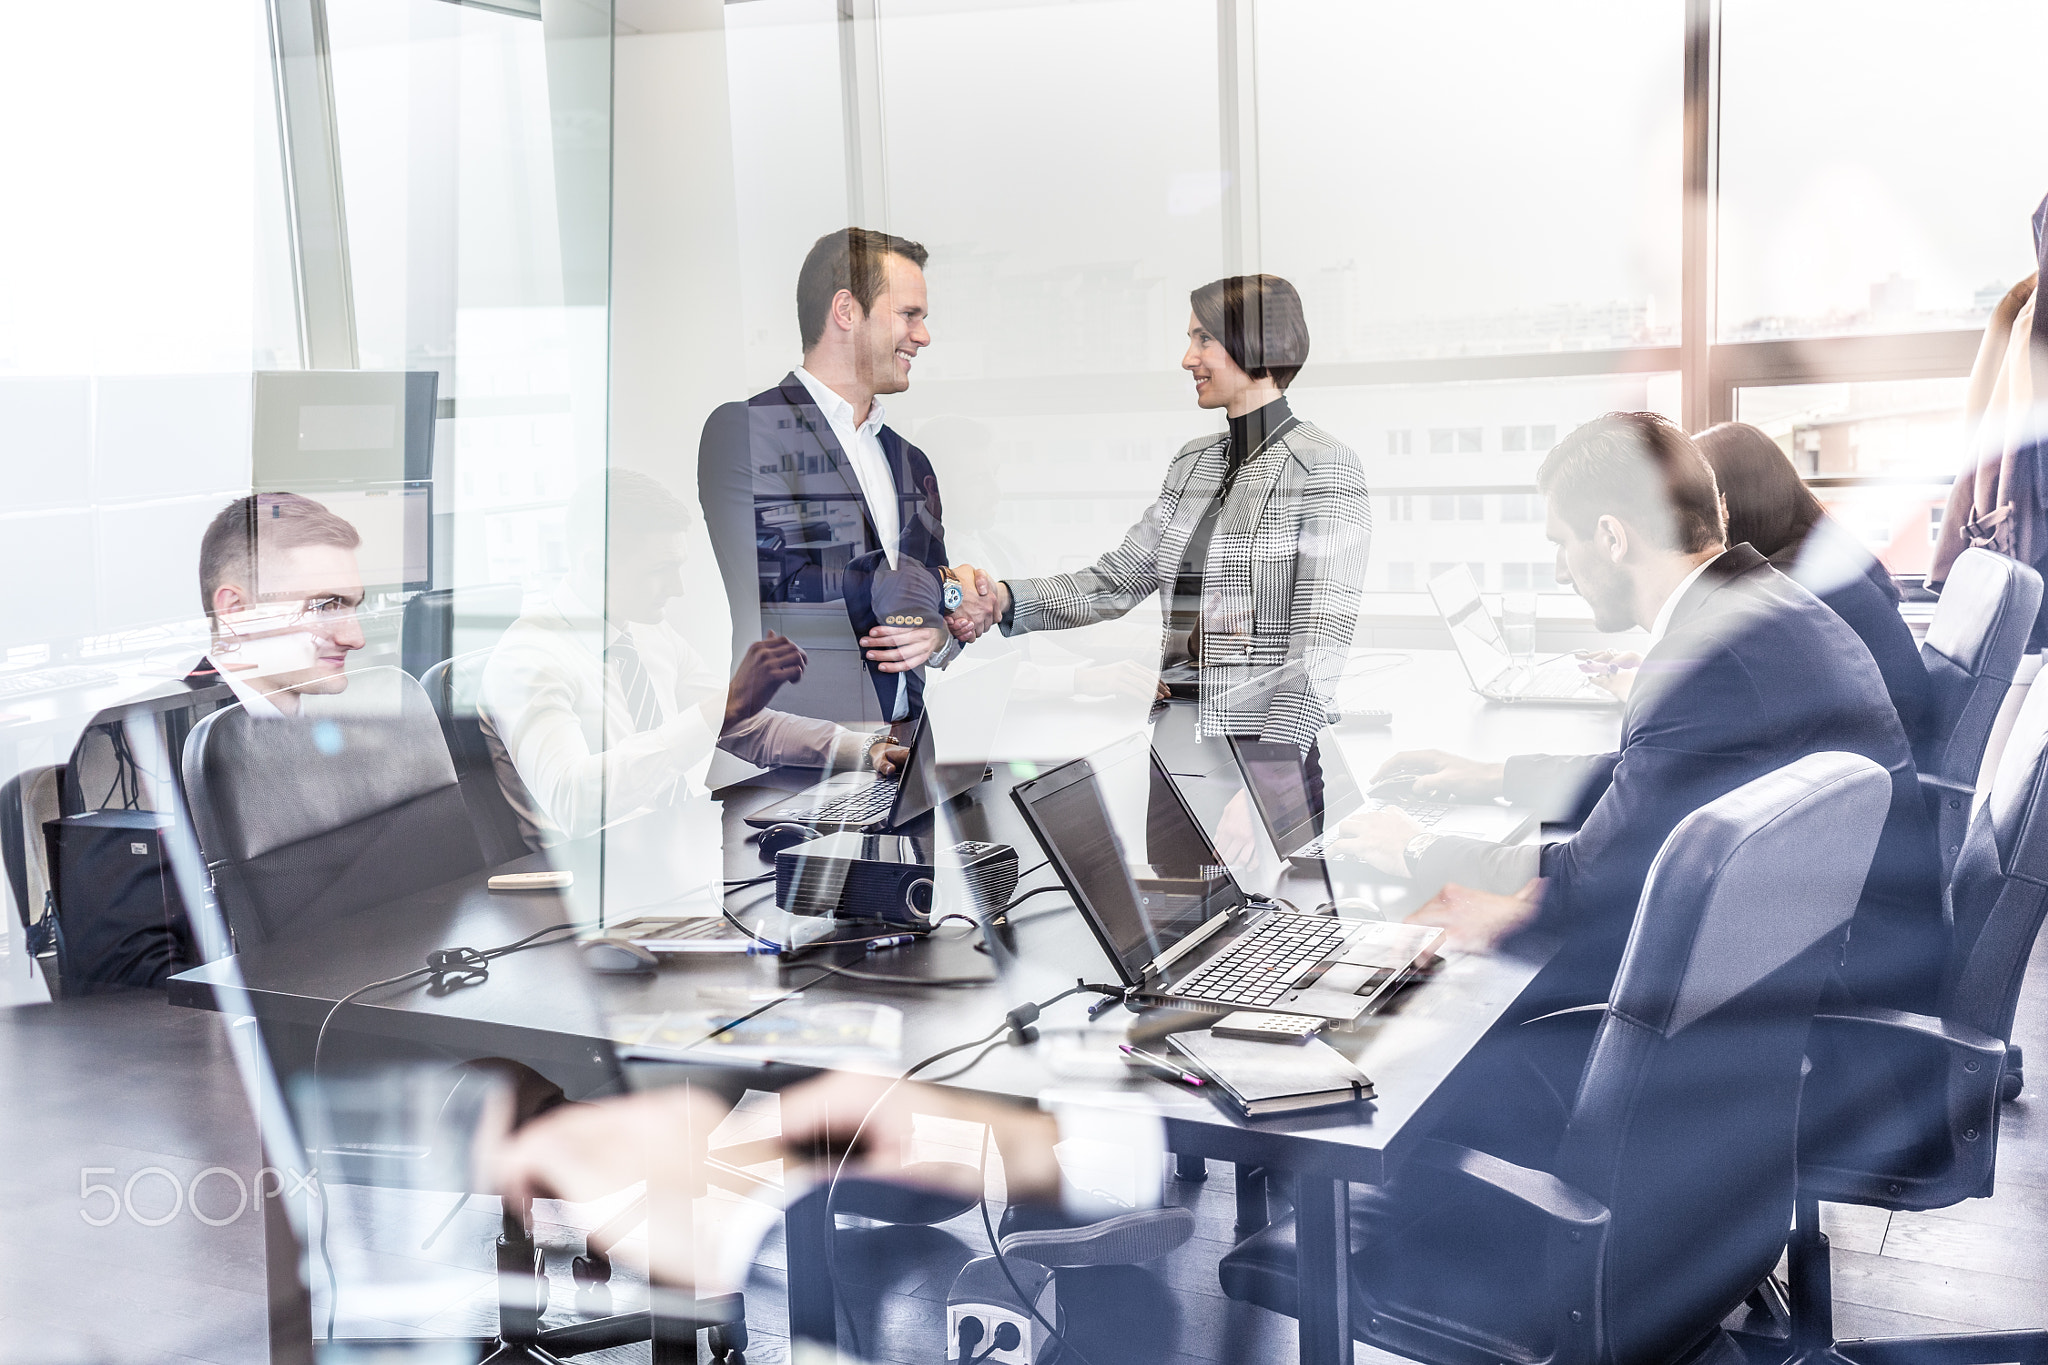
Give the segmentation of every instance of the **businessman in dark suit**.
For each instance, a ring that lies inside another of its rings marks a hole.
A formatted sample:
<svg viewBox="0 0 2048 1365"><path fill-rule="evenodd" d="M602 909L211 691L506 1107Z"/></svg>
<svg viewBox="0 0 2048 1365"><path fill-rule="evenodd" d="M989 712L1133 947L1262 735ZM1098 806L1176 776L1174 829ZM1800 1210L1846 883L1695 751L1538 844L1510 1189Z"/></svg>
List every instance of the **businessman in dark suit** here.
<svg viewBox="0 0 2048 1365"><path fill-rule="evenodd" d="M1600 630L1648 629L1651 637L1625 712L1620 750L1593 757L1527 756L1487 765L1433 751L1396 755L1380 775L1412 775L1416 795L1468 800L1505 796L1533 804L1563 803L1552 815L1581 823L1572 837L1542 845L1507 846L1427 833L1398 811L1357 815L1342 828L1351 850L1386 870L1445 888L1416 918L1449 926L1454 941L1488 947L1528 928L1562 934L1566 943L1548 970L1548 999L1603 1000L1615 976L1651 863L1674 826L1699 807L1806 754L1834 750L1862 754L1891 772L1894 799L1854 923L1843 982L1864 1003L1922 1010L1932 1005L1946 940L1937 854L1906 739L1873 658L1856 634L1816 598L1781 574L1749 545L1725 546L1721 503L1712 472L1689 437L1654 413L1613 413L1581 427L1550 452L1539 472L1559 576L1589 602Z"/></svg>
<svg viewBox="0 0 2048 1365"><path fill-rule="evenodd" d="M762 608L795 603L841 602L884 721L909 721L922 713L923 667L946 665L958 650L943 618L946 555L938 483L926 456L886 425L879 396L907 390L913 361L931 339L926 326L925 247L899 237L852 227L820 238L803 263L796 292L804 362L772 389L716 410L703 428L699 461L700 496L733 617L733 659L762 635ZM816 713L842 721L860 714L859 697L812 698Z"/></svg>

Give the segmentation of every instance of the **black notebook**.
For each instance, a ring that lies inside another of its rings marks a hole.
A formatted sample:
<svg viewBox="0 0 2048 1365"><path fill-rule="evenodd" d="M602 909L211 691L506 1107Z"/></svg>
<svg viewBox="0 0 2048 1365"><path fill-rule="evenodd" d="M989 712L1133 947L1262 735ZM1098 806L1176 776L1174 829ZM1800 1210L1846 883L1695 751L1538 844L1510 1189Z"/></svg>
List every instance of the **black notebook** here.
<svg viewBox="0 0 2048 1365"><path fill-rule="evenodd" d="M1372 1082L1340 1053L1319 1038L1297 1045L1218 1037L1204 1030L1169 1035L1168 1046L1191 1062L1195 1069L1214 1082L1247 1118L1328 1107L1373 1097Z"/></svg>

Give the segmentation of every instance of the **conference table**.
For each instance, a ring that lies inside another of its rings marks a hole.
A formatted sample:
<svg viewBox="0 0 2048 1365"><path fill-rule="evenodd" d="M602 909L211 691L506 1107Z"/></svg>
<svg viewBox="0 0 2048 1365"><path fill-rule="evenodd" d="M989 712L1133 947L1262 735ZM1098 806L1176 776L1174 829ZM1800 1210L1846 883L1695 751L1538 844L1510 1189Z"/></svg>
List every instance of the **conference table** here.
<svg viewBox="0 0 2048 1365"><path fill-rule="evenodd" d="M511 1057L556 1082L573 1099L615 1089L634 1038L647 1020L701 1015L707 1002L760 999L771 1012L838 1000L878 1002L901 1013L902 1058L879 1071L990 1033L1016 1004L1047 999L1079 981L1115 982L1111 963L1062 892L1035 897L1003 930L942 929L918 944L864 957L860 946L825 948L793 965L772 956L697 955L650 976L593 976L566 943L496 959L483 985L435 994L413 987L368 992L335 1016L327 1044L333 1056L351 1039L406 1043L448 1058ZM1090 1022L1091 996L1073 996L1045 1010L1037 1044L999 1047L946 1085L1031 1104L1048 1091L1144 1095L1163 1118L1168 1149L1185 1161L1220 1159L1292 1180L1301 1274L1300 1359L1320 1365L1350 1358L1347 1184L1384 1182L1423 1134L1455 1068L1511 1009L1549 955L1540 941L1513 955L1448 953L1440 969L1350 1031L1325 1036L1373 1080L1375 1098L1341 1108L1248 1121L1203 1093L1100 1061L1112 1057L1131 1016L1118 1006ZM577 856L574 849L530 856L185 972L171 981L171 1003L256 1017L281 1078L305 1073L317 1031L339 1000L368 983L413 969L436 947L505 944L575 915L563 892L490 893L489 872L545 869ZM1376 704L1394 712L1391 727L1339 725L1328 732L1362 776L1398 749L1438 747L1488 760L1526 751L1591 752L1614 746L1619 709L1493 705L1469 692L1451 654L1419 651L1354 659ZM1210 826L1243 788L1224 742L1195 738L1191 704L1155 708L1152 740L1198 816ZM823 1201L793 1203L786 1221L790 1334L831 1343L837 1334ZM1051 764L996 761L992 776L942 812L945 836L1015 845L1025 869L1043 858L1009 798L1009 788ZM742 820L776 796L779 774L716 792L727 880L745 880L767 870ZM635 1085L733 1070L725 1059L701 1069L665 1050L666 1061L631 1064ZM769 1091L815 1071L815 1064L749 1063L742 1084ZM1322 880L1291 875L1269 889L1316 905ZM888 983L822 975L835 964L906 979ZM765 887L737 892L733 907L754 907ZM1386 914L1399 913L1398 895L1383 887ZM1024 878L1024 889L1047 883L1049 869Z"/></svg>

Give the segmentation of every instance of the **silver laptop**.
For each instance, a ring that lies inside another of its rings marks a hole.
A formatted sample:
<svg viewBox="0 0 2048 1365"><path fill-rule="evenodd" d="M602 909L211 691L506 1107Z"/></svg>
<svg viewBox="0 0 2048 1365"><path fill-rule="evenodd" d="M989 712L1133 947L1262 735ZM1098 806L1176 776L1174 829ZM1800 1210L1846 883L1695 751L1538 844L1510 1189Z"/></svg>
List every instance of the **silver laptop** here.
<svg viewBox="0 0 2048 1365"><path fill-rule="evenodd" d="M1519 664L1508 649L1500 622L1484 604L1478 584L1467 565L1460 563L1433 578L1427 588L1448 629L1474 691L1488 700L1503 702L1537 702L1552 704L1618 706L1620 701L1611 692L1598 686L1569 659L1552 660L1540 665Z"/></svg>
<svg viewBox="0 0 2048 1365"><path fill-rule="evenodd" d="M1390 806L1403 811L1432 833L1459 835L1499 842L1519 838L1534 820L1529 812L1493 804L1448 804L1415 799L1382 801L1365 797L1335 742L1320 743L1306 754L1292 744L1232 736L1228 742L1241 771L1254 806L1277 851L1302 871L1314 871L1322 862L1358 862L1331 848L1341 821L1360 811Z"/></svg>
<svg viewBox="0 0 2048 1365"><path fill-rule="evenodd" d="M1135 997L1217 1009L1299 1013L1349 1023L1368 1011L1440 937L1440 929L1295 913L1241 890L1144 737L1134 736L1013 788L1013 799L1082 915Z"/></svg>

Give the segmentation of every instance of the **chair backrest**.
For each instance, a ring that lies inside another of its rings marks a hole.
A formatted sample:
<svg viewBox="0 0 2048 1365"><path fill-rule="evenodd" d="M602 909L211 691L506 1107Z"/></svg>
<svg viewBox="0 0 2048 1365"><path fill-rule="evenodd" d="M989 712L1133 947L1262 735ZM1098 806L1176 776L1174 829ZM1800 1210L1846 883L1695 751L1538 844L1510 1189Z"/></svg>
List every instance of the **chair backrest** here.
<svg viewBox="0 0 2048 1365"><path fill-rule="evenodd" d="M2048 687L2036 684L2017 715L1986 800L1973 817L1950 883L1950 903L1954 918L1953 948L1943 990L1942 1015L2010 1042L2016 1006L2028 961L2048 910Z"/></svg>
<svg viewBox="0 0 2048 1365"><path fill-rule="evenodd" d="M398 670L385 668L352 673L346 706L327 706L289 718L256 718L239 704L204 717L185 744L183 768L194 828L238 949L246 949L475 871L484 865L438 720L420 684Z"/></svg>
<svg viewBox="0 0 2048 1365"><path fill-rule="evenodd" d="M479 702L483 672L492 652L487 649L435 663L420 680L440 722L479 844L488 864L495 866L528 853L518 819L505 796L484 731Z"/></svg>
<svg viewBox="0 0 2048 1365"><path fill-rule="evenodd" d="M1955 560L1920 651L1930 679L1931 708L1926 729L1914 757L1919 774L1968 790L1973 787L1999 708L2018 668L2041 608L2042 580L2031 567L1992 551L1972 548Z"/></svg>
<svg viewBox="0 0 2048 1365"><path fill-rule="evenodd" d="M406 601L401 620L401 665L407 673L419 679L435 663L492 646L521 613L524 592L518 584L485 584L420 591Z"/></svg>
<svg viewBox="0 0 2048 1365"><path fill-rule="evenodd" d="M1612 1214L1601 1289L1614 1359L1671 1359L1699 1328L1730 1310L1772 1269L1784 1245L1794 1189L1796 1138L1803 1054L1814 1010L1857 903L1890 804L1891 782L1884 769L1857 755L1826 751L1803 758L1694 811L1668 837L1647 880L1612 995L1584 1069L1554 1173L1604 1203Z"/></svg>

